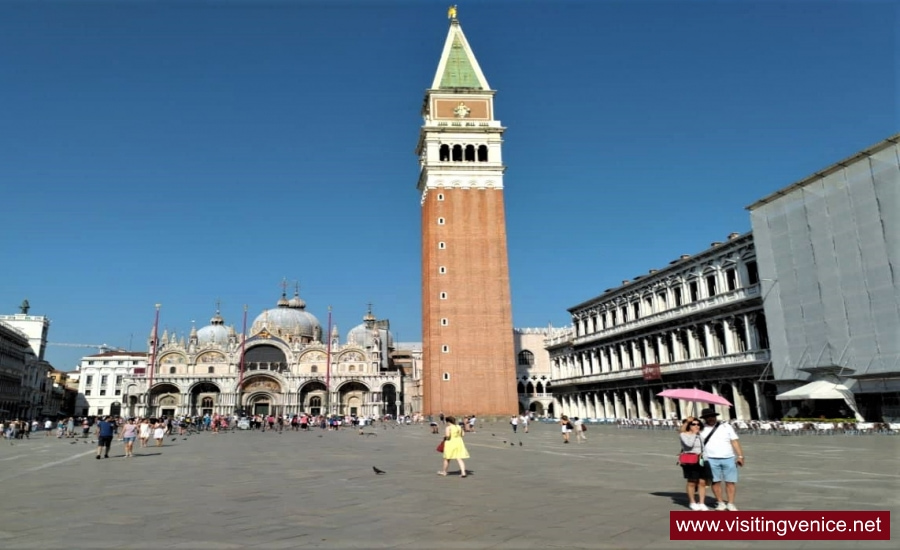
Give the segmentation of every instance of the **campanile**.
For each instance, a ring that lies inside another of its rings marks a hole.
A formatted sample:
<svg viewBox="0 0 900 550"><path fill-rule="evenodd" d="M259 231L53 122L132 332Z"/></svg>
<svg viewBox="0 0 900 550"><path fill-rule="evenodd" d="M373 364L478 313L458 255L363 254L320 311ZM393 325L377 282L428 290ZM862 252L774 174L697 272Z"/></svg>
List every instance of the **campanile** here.
<svg viewBox="0 0 900 550"><path fill-rule="evenodd" d="M417 188L421 194L422 216L423 342L423 412L427 415L449 414L460 415L474 414L484 417L509 416L518 412L506 230L503 195L505 166L502 161L502 137L504 129L494 115L494 91L490 88L457 19L455 8L449 9L449 29L433 82L426 92L422 112L424 120L416 151L421 164Z"/></svg>

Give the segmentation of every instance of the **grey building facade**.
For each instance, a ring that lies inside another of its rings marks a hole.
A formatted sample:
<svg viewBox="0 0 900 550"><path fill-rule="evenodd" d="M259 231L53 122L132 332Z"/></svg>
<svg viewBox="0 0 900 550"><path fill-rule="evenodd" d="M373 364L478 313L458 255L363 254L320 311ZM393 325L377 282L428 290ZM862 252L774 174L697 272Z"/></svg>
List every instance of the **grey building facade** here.
<svg viewBox="0 0 900 550"><path fill-rule="evenodd" d="M900 418L900 213L900 133L762 199L749 206L765 312L769 330L773 373L780 392L816 380L837 381L852 391L861 414L868 420Z"/></svg>

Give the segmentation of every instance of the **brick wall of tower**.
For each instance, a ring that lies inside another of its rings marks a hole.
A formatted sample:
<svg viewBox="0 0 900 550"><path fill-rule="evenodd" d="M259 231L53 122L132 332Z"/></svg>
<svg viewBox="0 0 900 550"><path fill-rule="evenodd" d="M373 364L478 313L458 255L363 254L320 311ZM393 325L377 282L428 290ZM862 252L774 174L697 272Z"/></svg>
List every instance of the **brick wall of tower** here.
<svg viewBox="0 0 900 550"><path fill-rule="evenodd" d="M508 416L519 411L515 383L515 362L503 194L502 190L464 189L430 189L423 205L423 405L425 414L476 414L480 416ZM447 299L440 299L440 292L447 292ZM443 380L444 373L450 373L450 380ZM444 218L445 224L438 225L438 218ZM439 273L442 266L446 268L446 274ZM443 352L443 346L449 346L449 352ZM439 248L439 242L445 243L445 248ZM448 319L445 327L441 319Z"/></svg>

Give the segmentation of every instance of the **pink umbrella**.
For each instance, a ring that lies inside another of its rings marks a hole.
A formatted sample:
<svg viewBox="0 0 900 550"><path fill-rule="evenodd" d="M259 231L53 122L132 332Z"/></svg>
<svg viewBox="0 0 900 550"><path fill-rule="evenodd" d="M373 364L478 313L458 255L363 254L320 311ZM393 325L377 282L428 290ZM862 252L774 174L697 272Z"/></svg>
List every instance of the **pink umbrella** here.
<svg viewBox="0 0 900 550"><path fill-rule="evenodd" d="M656 394L657 396L686 401L716 405L728 406L732 406L731 402L724 398L702 390L685 388L683 389L669 389Z"/></svg>

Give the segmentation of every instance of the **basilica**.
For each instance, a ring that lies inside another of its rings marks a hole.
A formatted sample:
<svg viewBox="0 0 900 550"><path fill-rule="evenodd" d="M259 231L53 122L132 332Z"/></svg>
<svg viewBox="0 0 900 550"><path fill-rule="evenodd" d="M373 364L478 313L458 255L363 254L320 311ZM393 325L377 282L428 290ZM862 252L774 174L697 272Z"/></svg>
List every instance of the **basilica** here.
<svg viewBox="0 0 900 550"><path fill-rule="evenodd" d="M208 325L200 329L192 328L189 337L179 339L165 331L158 337L155 327L148 338L150 361L147 369L136 369L124 380L122 402L129 416L229 414L328 414L378 416L404 410L403 370L394 365L391 356L394 344L387 320L376 319L370 307L361 324L350 330L342 343L336 325L324 339L321 324L297 293L290 300L284 292L275 307L264 311L249 326L245 336L226 324L218 309Z"/></svg>

